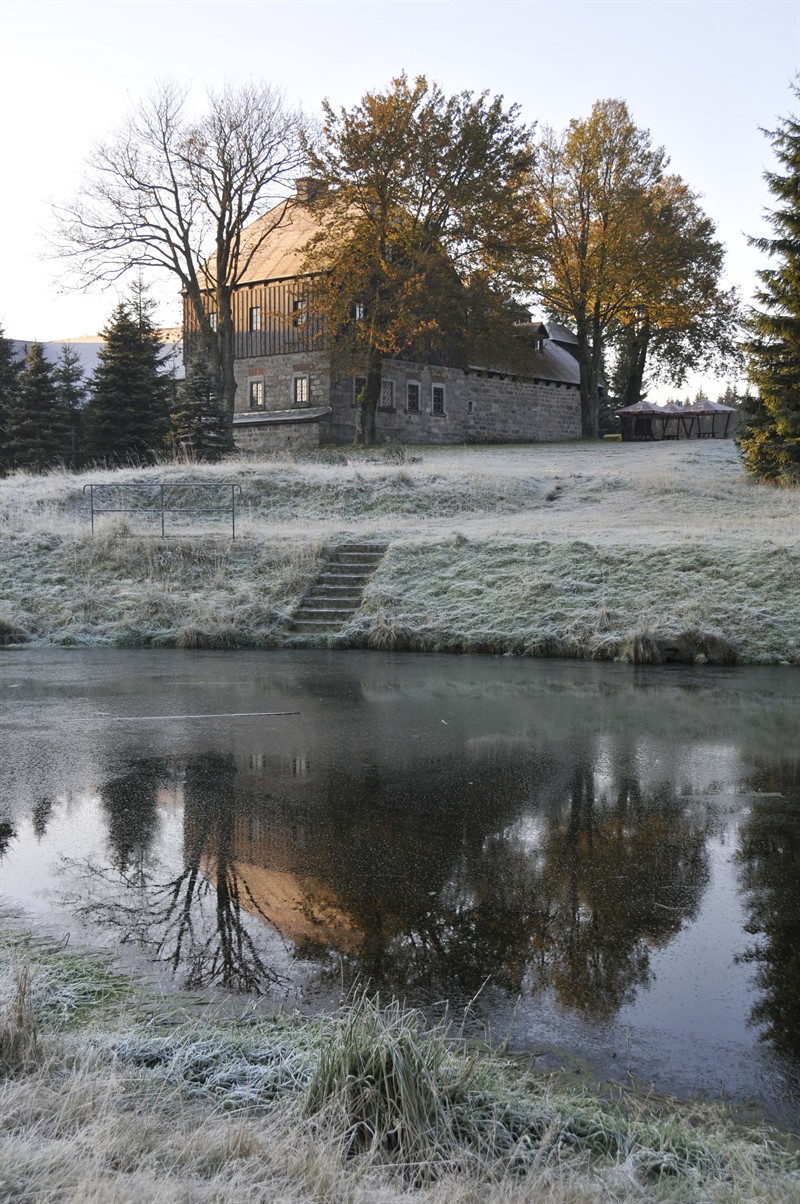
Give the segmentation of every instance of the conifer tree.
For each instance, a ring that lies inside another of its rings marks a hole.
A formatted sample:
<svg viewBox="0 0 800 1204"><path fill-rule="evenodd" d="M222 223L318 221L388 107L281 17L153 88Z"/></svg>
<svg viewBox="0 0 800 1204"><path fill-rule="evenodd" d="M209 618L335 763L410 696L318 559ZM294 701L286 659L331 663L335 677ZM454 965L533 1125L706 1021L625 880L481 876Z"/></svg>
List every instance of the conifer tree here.
<svg viewBox="0 0 800 1204"><path fill-rule="evenodd" d="M10 465L9 450L9 423L18 398L19 377L22 366L15 353L13 342L5 337L2 326L0 326L0 473L6 471Z"/></svg>
<svg viewBox="0 0 800 1204"><path fill-rule="evenodd" d="M71 447L69 414L60 402L53 367L45 358L43 346L37 342L31 343L20 375L17 399L9 418L9 455L12 466L37 471L69 461Z"/></svg>
<svg viewBox="0 0 800 1204"><path fill-rule="evenodd" d="M88 401L84 411L85 457L110 464L152 463L163 448L168 422L171 379L164 369L164 357L158 332L152 318L153 305L140 284L132 290L131 296L116 306L102 335L105 344L99 354L97 367L90 381Z"/></svg>
<svg viewBox="0 0 800 1204"><path fill-rule="evenodd" d="M219 459L228 448L227 427L217 375L204 357L192 361L188 369L186 379L171 416L171 428L167 438L168 445L176 451L184 451L197 460L213 461Z"/></svg>
<svg viewBox="0 0 800 1204"><path fill-rule="evenodd" d="M79 355L71 344L63 344L60 358L55 368L55 380L58 397L63 412L69 415L71 436L69 463L72 468L78 468L81 455L81 444L82 410L87 394L85 376Z"/></svg>
<svg viewBox="0 0 800 1204"><path fill-rule="evenodd" d="M738 438L747 470L761 479L780 484L800 482L800 119L793 115L783 120L776 131L764 131L771 140L781 171L764 173L769 187L778 204L769 216L775 238L750 239L751 244L768 254L774 265L759 272L760 285L749 321L749 337L745 345L750 378L758 391L758 396L743 403L743 420ZM800 84L793 85L794 98L800 97Z"/></svg>

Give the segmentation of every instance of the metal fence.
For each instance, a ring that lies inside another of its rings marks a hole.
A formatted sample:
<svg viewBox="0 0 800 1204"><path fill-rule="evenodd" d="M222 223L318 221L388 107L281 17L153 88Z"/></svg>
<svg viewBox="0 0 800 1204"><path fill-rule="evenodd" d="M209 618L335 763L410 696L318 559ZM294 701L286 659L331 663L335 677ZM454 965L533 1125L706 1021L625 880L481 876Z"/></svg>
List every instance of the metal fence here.
<svg viewBox="0 0 800 1204"><path fill-rule="evenodd" d="M180 515L225 515L230 517L232 541L236 539L236 502L241 500L241 485L224 482L207 483L179 481L168 483L155 482L151 484L91 483L84 486L83 492L89 495L91 530L94 535L96 516L123 513L153 518L160 523L161 536L166 538L168 517ZM203 505L197 504L202 499Z"/></svg>

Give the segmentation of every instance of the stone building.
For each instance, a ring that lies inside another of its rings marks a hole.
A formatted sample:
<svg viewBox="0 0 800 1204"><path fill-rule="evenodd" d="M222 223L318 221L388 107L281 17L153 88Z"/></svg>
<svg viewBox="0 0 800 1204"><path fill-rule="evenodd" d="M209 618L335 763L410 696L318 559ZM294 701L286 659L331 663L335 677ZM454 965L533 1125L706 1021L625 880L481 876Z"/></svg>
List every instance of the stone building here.
<svg viewBox="0 0 800 1204"><path fill-rule="evenodd" d="M233 436L242 451L310 450L325 444L351 443L355 435L356 398L364 382L358 375L334 380L324 346L324 333L313 306L313 277L304 272L304 247L321 229L309 204L311 180L299 180L297 194L254 223L245 233L243 255L261 238L265 222L270 230L253 254L234 295L236 397ZM528 345L524 371L505 372L502 366L452 362L383 361L383 394L376 418L376 438L411 443L518 442L578 439L581 433L579 382L576 340L567 330L552 323L527 322L515 324L518 334ZM199 333L190 305L184 302L184 348L188 360L199 346Z"/></svg>

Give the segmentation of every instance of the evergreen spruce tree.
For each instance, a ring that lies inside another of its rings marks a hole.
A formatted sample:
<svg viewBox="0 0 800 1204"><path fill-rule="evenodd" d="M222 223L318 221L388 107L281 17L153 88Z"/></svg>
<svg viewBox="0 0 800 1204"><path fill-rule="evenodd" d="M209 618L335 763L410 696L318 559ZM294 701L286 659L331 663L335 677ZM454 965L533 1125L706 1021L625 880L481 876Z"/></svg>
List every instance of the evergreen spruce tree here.
<svg viewBox="0 0 800 1204"><path fill-rule="evenodd" d="M220 459L228 447L228 428L223 408L218 375L214 373L206 360L202 357L192 361L188 369L186 379L181 389L171 416L171 428L167 438L168 445L177 452L184 452L199 461L212 461Z"/></svg>
<svg viewBox="0 0 800 1204"><path fill-rule="evenodd" d="M15 353L13 342L5 337L2 326L0 326L0 475L10 467L10 449L9 445L11 416L16 407L19 387L19 378L22 366Z"/></svg>
<svg viewBox="0 0 800 1204"><path fill-rule="evenodd" d="M88 401L84 410L85 457L109 464L152 463L163 447L168 425L172 380L164 370L165 358L152 316L153 306L139 282L128 298L116 306L102 335L105 346L100 350L98 365L90 381Z"/></svg>
<svg viewBox="0 0 800 1204"><path fill-rule="evenodd" d="M27 356L20 375L17 399L9 419L9 453L12 466L36 471L69 462L71 447L71 435L69 415L60 402L53 367L45 358L42 344L35 342L29 345Z"/></svg>
<svg viewBox="0 0 800 1204"><path fill-rule="evenodd" d="M758 391L758 397L745 400L738 439L747 470L762 479L781 484L800 482L800 119L793 115L783 120L776 131L768 131L781 171L766 173L765 179L778 204L769 217L776 237L750 240L752 245L769 254L775 265L758 273L761 283L749 321L749 337L745 344L750 378ZM794 98L800 98L800 85L793 85Z"/></svg>
<svg viewBox="0 0 800 1204"><path fill-rule="evenodd" d="M87 389L83 368L78 354L71 344L63 344L60 358L55 368L55 380L58 397L63 412L69 415L71 437L69 463L74 470L79 466L81 455L82 408L86 399Z"/></svg>

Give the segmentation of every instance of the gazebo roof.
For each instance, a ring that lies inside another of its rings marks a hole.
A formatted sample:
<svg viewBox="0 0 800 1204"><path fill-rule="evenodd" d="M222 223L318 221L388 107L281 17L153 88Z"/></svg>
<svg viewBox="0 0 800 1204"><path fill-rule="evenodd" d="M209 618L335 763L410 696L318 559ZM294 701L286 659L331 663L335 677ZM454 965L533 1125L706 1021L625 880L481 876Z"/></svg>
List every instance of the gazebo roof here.
<svg viewBox="0 0 800 1204"><path fill-rule="evenodd" d="M706 399L695 402L692 406L686 408L691 412L696 414L701 413L735 413L737 408Z"/></svg>
<svg viewBox="0 0 800 1204"><path fill-rule="evenodd" d="M665 407L658 406L645 400L641 400L631 405L614 411L616 415L622 415L629 414L633 415L642 414L648 414L660 416L664 416L666 412Z"/></svg>

